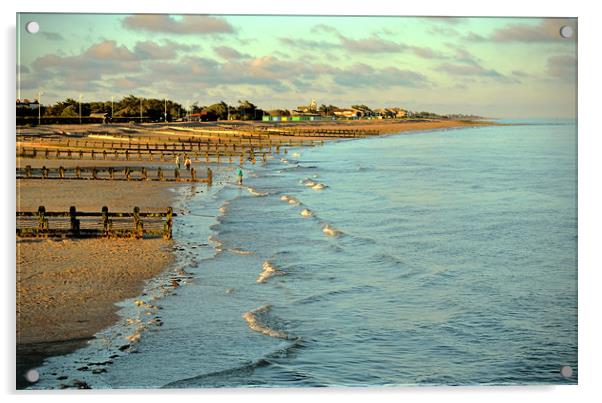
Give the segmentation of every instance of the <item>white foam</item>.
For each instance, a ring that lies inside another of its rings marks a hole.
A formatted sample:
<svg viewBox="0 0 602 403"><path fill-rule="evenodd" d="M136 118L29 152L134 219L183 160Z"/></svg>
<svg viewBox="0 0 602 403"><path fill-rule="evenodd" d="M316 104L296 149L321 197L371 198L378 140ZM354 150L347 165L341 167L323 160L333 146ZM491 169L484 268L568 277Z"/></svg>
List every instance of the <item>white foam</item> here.
<svg viewBox="0 0 602 403"><path fill-rule="evenodd" d="M323 227L322 231L325 235L330 236L337 236L343 233L339 230L334 228L328 224Z"/></svg>
<svg viewBox="0 0 602 403"><path fill-rule="evenodd" d="M247 187L247 189L249 192L251 194L258 197L263 197L268 195L268 193L266 192L260 192L251 187Z"/></svg>
<svg viewBox="0 0 602 403"><path fill-rule="evenodd" d="M299 152L295 152L291 154L292 156L293 157L297 158L301 156L301 154Z"/></svg>
<svg viewBox="0 0 602 403"><path fill-rule="evenodd" d="M286 195L284 195L280 197L281 202L282 201L286 201L287 203L290 199L290 196Z"/></svg>
<svg viewBox="0 0 602 403"><path fill-rule="evenodd" d="M300 213L300 215L304 217L308 217L313 216L313 212L311 210L307 209L303 209Z"/></svg>
<svg viewBox="0 0 602 403"><path fill-rule="evenodd" d="M254 253L255 252L249 251L248 251L236 248L229 248L231 249L226 249L230 252L241 255L250 255Z"/></svg>
<svg viewBox="0 0 602 403"><path fill-rule="evenodd" d="M269 261L265 261L262 266L263 269L256 281L258 283L264 283L271 277L275 275L282 275L283 273L275 268L275 266Z"/></svg>
<svg viewBox="0 0 602 403"><path fill-rule="evenodd" d="M289 339L289 337L286 333L270 328L260 321L257 315L263 313L268 312L272 306L269 305L264 305L256 309L247 312L242 315L243 318L247 323L250 329L268 336L284 339Z"/></svg>

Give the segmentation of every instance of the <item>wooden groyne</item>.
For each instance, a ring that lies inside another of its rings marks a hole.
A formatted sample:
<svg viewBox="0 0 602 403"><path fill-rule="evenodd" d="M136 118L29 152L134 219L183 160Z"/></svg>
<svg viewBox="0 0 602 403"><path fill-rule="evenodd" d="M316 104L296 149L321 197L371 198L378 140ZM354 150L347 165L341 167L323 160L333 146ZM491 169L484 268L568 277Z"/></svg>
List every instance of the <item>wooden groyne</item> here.
<svg viewBox="0 0 602 403"><path fill-rule="evenodd" d="M213 176L212 168L207 168L207 176L203 178L197 176L197 171L193 166L190 170L175 168L172 170L159 167L153 169L146 167L83 167L65 168L61 166L57 168L48 168L44 166L40 168L33 168L28 164L25 168L16 168L16 178L24 180L27 179L49 179L72 180L89 180L154 181L195 182L206 183L212 186Z"/></svg>
<svg viewBox="0 0 602 403"><path fill-rule="evenodd" d="M131 213L121 212L109 212L108 207L104 206L100 212L79 212L73 205L68 212L47 212L44 206L40 206L36 212L16 211L16 234L20 237L73 237L77 238L96 237L122 237L140 239L146 237L162 237L167 240L172 238L173 217L177 216L170 207L164 212L141 212L136 206Z"/></svg>
<svg viewBox="0 0 602 403"><path fill-rule="evenodd" d="M249 147L237 150L223 150L217 149L201 151L196 151L192 149L174 150L170 151L137 149L114 150L78 149L80 150L53 148L21 147L17 149L17 158L40 159L99 160L130 161L132 160L143 161L174 161L176 156L183 157L188 156L192 162L213 162L220 163L225 162L232 163L239 159L242 165L245 159L254 160L256 156L260 156L265 160L267 155L280 154L280 147L276 146L274 150L261 148Z"/></svg>

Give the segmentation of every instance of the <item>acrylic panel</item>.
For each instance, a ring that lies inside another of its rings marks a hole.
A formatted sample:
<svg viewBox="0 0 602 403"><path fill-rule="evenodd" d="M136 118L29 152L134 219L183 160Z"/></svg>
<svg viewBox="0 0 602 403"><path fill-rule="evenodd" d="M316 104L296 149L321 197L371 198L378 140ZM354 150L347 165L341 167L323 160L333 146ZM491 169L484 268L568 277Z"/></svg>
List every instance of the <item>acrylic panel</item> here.
<svg viewBox="0 0 602 403"><path fill-rule="evenodd" d="M18 389L91 389L371 386L523 385L577 384L577 18L571 18L102 14L22 14L17 15L16 183L17 200L16 383Z"/></svg>

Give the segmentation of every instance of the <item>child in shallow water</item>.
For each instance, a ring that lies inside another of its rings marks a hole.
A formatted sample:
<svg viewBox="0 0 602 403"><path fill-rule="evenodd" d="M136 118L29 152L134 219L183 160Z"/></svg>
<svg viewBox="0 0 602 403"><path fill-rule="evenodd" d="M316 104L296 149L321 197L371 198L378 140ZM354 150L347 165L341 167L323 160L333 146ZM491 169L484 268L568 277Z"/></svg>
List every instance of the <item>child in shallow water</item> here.
<svg viewBox="0 0 602 403"><path fill-rule="evenodd" d="M243 173L241 168L238 168L237 172L238 180L238 185L242 185L243 181Z"/></svg>

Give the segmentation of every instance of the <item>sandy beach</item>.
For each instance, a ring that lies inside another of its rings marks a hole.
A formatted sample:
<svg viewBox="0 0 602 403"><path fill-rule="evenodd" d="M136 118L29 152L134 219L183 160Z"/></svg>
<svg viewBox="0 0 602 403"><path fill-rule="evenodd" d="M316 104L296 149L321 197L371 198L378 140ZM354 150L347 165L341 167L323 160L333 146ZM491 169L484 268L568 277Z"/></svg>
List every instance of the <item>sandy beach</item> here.
<svg viewBox="0 0 602 403"><path fill-rule="evenodd" d="M63 240L41 239L17 239L17 284L16 313L17 369L24 369L40 364L42 359L50 355L63 354L82 346L87 339L116 320L116 302L139 295L146 281L164 271L173 260L172 242L161 239L132 240L128 239L69 239ZM23 211L35 210L42 204L49 210L63 210L74 204L80 211L99 211L106 204L113 211L130 211L133 206L139 206L142 211L158 211L175 204L174 193L169 190L173 185L163 183L63 181L26 180L17 182L17 209Z"/></svg>

